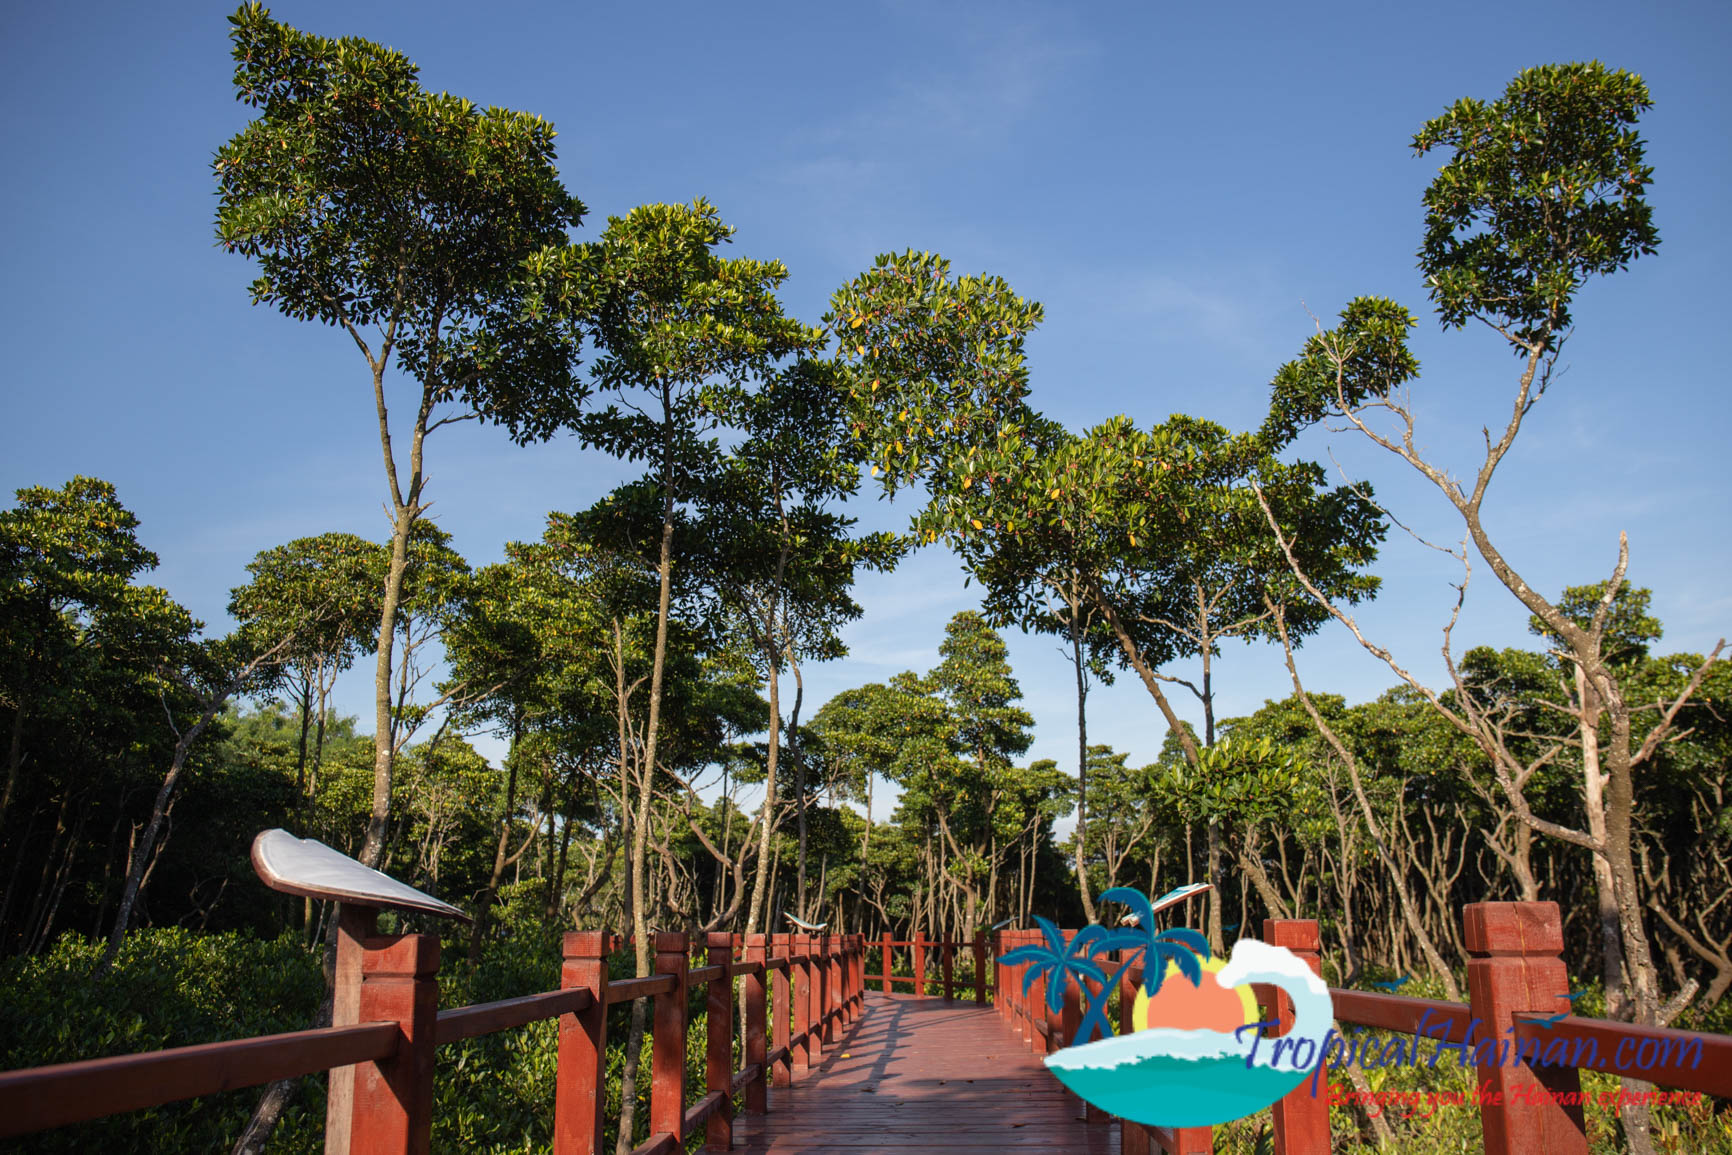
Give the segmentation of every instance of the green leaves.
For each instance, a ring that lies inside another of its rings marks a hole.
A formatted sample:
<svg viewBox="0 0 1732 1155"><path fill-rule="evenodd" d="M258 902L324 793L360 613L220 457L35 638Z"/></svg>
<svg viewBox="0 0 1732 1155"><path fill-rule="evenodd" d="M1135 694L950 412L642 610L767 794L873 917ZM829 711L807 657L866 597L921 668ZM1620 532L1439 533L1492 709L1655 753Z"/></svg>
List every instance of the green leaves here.
<svg viewBox="0 0 1732 1155"><path fill-rule="evenodd" d="M935 469L951 475L960 468L969 447L990 444L997 430L1028 417L1022 403L1028 389L1023 341L1043 318L1042 306L1017 296L1002 278L986 276L951 279L949 263L937 254L908 252L878 257L873 268L837 291L823 320L837 345L836 359L851 370L849 394L853 432L863 441L886 493L893 494Z"/></svg>
<svg viewBox="0 0 1732 1155"><path fill-rule="evenodd" d="M1417 324L1411 314L1396 302L1381 298L1359 296L1341 311L1338 325L1307 340L1299 358L1282 366L1273 378L1269 416L1259 434L1274 453L1292 441L1301 430L1331 414L1353 412L1370 401L1389 397L1393 391L1419 375L1419 364L1407 347L1407 331Z"/></svg>
<svg viewBox="0 0 1732 1155"><path fill-rule="evenodd" d="M1638 256L1656 251L1659 240L1644 193L1654 174L1644 162L1644 144L1632 126L1652 102L1641 77L1594 62L1528 68L1509 83L1502 99L1489 104L1466 98L1423 127L1412 142L1420 155L1441 147L1452 153L1425 194L1426 234L1418 255L1443 324L1458 328L1477 316L1504 330L1520 355L1548 347L1556 334L1570 327L1570 300L1586 278L1621 270Z"/></svg>
<svg viewBox="0 0 1732 1155"><path fill-rule="evenodd" d="M594 383L602 390L668 390L680 396L705 388L689 399L695 408L719 399L724 387L739 387L783 358L817 349L822 335L785 316L775 293L788 274L781 262L723 258L715 251L733 235L714 206L701 198L688 205L655 204L637 207L624 217L611 218L600 241L572 253L565 271L573 299L582 301L599 354L592 369ZM630 442L605 446L622 457L632 454Z"/></svg>
<svg viewBox="0 0 1732 1155"><path fill-rule="evenodd" d="M224 248L258 260L261 274L252 287L254 302L272 304L289 316L345 328L377 368L395 353L432 401L460 404L507 426L517 440L541 439L576 416L575 330L561 318L532 310L531 286L519 268L533 253L567 244L567 230L580 224L585 210L560 184L554 164L554 128L541 118L421 90L415 65L394 50L353 38L333 41L276 23L259 4L246 4L230 17L237 97L260 114L216 154L213 166L218 185L217 240Z"/></svg>

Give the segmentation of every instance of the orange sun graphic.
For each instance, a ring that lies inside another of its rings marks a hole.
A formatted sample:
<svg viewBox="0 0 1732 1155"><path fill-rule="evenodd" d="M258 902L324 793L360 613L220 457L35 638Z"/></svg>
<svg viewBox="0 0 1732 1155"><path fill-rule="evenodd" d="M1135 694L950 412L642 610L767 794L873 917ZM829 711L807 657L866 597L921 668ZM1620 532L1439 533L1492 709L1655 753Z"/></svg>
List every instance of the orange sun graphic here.
<svg viewBox="0 0 1732 1155"><path fill-rule="evenodd" d="M1132 1015L1132 1026L1139 1031L1153 1027L1186 1030L1206 1029L1230 1033L1240 1027L1259 1021L1258 1008L1249 984L1233 987L1221 987L1215 976L1226 964L1226 958L1216 957L1200 963L1202 974L1199 986L1193 987L1174 962L1169 961L1167 972L1157 993L1151 998L1139 983Z"/></svg>

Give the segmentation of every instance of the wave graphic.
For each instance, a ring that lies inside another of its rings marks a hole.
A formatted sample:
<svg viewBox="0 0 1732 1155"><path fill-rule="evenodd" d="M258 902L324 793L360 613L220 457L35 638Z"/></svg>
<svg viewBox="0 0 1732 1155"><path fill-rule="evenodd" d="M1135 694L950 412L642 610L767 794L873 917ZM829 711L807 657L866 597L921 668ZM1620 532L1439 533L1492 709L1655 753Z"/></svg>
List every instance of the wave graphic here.
<svg viewBox="0 0 1732 1155"><path fill-rule="evenodd" d="M1061 1050L1044 1060L1057 1078L1086 1101L1114 1115L1152 1126L1173 1127L1212 1126L1251 1114L1279 1100L1308 1077L1334 1018L1327 985L1290 951L1253 940L1240 940L1216 978L1223 987L1266 982L1287 992L1295 1008L1295 1026L1283 1038L1312 1040L1311 1061L1296 1067L1289 1045L1277 1061L1272 1044L1249 1029L1240 1037L1223 1031L1152 1028Z"/></svg>

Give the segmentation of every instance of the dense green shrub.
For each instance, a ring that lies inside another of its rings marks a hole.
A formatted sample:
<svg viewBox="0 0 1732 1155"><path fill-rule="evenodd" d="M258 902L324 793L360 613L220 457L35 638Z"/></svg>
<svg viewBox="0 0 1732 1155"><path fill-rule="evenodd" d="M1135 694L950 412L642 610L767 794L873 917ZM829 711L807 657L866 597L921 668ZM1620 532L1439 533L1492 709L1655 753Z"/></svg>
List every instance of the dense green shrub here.
<svg viewBox="0 0 1732 1155"><path fill-rule="evenodd" d="M144 929L128 936L111 971L97 974L102 945L65 935L45 955L0 961L0 1068L36 1066L306 1028L316 1011L323 989L318 960L289 935L265 941L237 932L201 935L182 928ZM258 1093L246 1090L99 1120L14 1141L6 1150L39 1152L138 1151L226 1151L248 1116Z"/></svg>

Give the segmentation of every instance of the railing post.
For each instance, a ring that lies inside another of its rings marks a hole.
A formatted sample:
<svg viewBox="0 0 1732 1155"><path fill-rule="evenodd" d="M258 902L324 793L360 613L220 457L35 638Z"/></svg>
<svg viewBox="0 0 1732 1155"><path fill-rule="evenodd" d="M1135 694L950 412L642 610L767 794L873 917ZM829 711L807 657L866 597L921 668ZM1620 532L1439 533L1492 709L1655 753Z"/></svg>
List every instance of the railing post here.
<svg viewBox="0 0 1732 1155"><path fill-rule="evenodd" d="M747 1083L744 1090L744 1109L747 1114L763 1114L767 1109L766 1059L768 1051L766 1040L767 970L761 970L757 973L744 976L743 983L746 1012L746 1033L744 1041L745 1064L749 1068L756 1065L758 1075ZM748 963L767 964L766 935L753 934L744 937L744 958Z"/></svg>
<svg viewBox="0 0 1732 1155"><path fill-rule="evenodd" d="M337 922L333 993L332 1026L347 1026L363 1021L358 1017L362 979L363 941L376 934L378 908L339 902L336 916ZM328 1075L325 1150L328 1155L349 1155L353 1103L354 1065L331 1069Z"/></svg>
<svg viewBox="0 0 1732 1155"><path fill-rule="evenodd" d="M671 1134L679 1144L684 1142L683 1128L685 1084L687 978L689 963L689 948L687 935L675 932L654 932L656 974L674 976L672 990L654 996L650 1128L651 1134Z"/></svg>
<svg viewBox="0 0 1732 1155"><path fill-rule="evenodd" d="M787 1057L776 1064L770 1073L771 1086L782 1088L791 1086L793 1057L790 1047L792 1011L794 1004L792 967L791 961L788 966L775 970L772 981L773 1005L771 1009L771 1049L788 1051ZM792 954L789 934L781 933L771 935L772 952L774 959L789 960Z"/></svg>
<svg viewBox="0 0 1732 1155"><path fill-rule="evenodd" d="M946 939L941 946L941 962L943 985L943 998L946 1002L953 1001L953 954L954 944Z"/></svg>
<svg viewBox="0 0 1732 1155"><path fill-rule="evenodd" d="M706 993L706 1092L722 1092L723 1103L706 1121L706 1144L710 1149L729 1150L732 1145L733 1098L732 1093L733 1015L733 983L729 970L733 957L733 935L729 932L710 932L706 939L706 966L721 966L723 975L708 982Z"/></svg>
<svg viewBox="0 0 1732 1155"><path fill-rule="evenodd" d="M819 1025L815 1056L822 1062L823 1050L833 1042L833 1017L830 1013L834 1005L835 989L832 972L832 937L826 932L819 937L816 1001L814 1016Z"/></svg>
<svg viewBox="0 0 1732 1155"><path fill-rule="evenodd" d="M559 1018L554 1131L554 1155L600 1155L605 1097L607 956L609 935L605 932L573 932L564 934L561 989L589 988L594 1000L589 1008L578 1014L564 1014Z"/></svg>
<svg viewBox="0 0 1732 1155"><path fill-rule="evenodd" d="M1553 1015L1568 1007L1568 974L1560 957L1563 941L1559 908L1553 902L1489 902L1466 905L1463 912L1464 943L1471 956L1467 967L1472 1021L1470 1028L1478 1077L1484 1151L1489 1155L1586 1155L1584 1110L1580 1105L1580 1075L1575 1067L1541 1063L1537 1069L1520 1060L1520 1044L1510 1032L1517 1015Z"/></svg>
<svg viewBox="0 0 1732 1155"><path fill-rule="evenodd" d="M984 932L977 930L973 942L973 954L975 985L975 1001L977 1005L984 1006L986 1002L986 961Z"/></svg>
<svg viewBox="0 0 1732 1155"><path fill-rule="evenodd" d="M842 1010L839 1023L844 1027L852 1023L854 1015L853 991L854 987L855 935L849 934L843 936L843 946L838 965L841 978L840 987L840 1003Z"/></svg>
<svg viewBox="0 0 1732 1155"><path fill-rule="evenodd" d="M1120 967L1118 982L1119 1004L1117 1014L1119 1036L1127 1036L1134 1030L1133 1015L1137 986L1129 972L1129 967ZM1149 1136L1142 1125L1120 1119L1119 1123L1121 1155L1149 1155ZM1114 952L1116 962L1122 962L1124 951Z"/></svg>
<svg viewBox="0 0 1732 1155"><path fill-rule="evenodd" d="M881 989L883 994L892 994L892 969L893 941L891 932L887 930L883 933L881 950L883 963Z"/></svg>
<svg viewBox="0 0 1732 1155"><path fill-rule="evenodd" d="M350 1136L351 1149L374 1155L425 1155L430 1145L438 990L436 978L440 948L436 935L410 934L365 940L362 962L362 979L358 1012L360 1022L396 1020L403 1034L394 1057L355 1065Z"/></svg>
<svg viewBox="0 0 1732 1155"><path fill-rule="evenodd" d="M1050 1034L1041 1032L1040 1025L1048 1023L1048 1013L1045 998L1047 984L1044 975L1037 975L1028 995L1030 1020L1030 1048L1039 1055L1049 1052Z"/></svg>
<svg viewBox="0 0 1732 1155"><path fill-rule="evenodd" d="M925 947L926 943L923 931L918 929L914 932L912 947L912 967L914 979L914 990L917 997L924 998L926 994L925 987Z"/></svg>
<svg viewBox="0 0 1732 1155"><path fill-rule="evenodd" d="M800 958L791 965L795 968L792 999L793 1013L792 1029L795 1035L801 1036L800 1044L793 1050L792 1067L797 1071L808 1070L813 1051L812 1026L812 968L810 958L812 947L812 936L803 933L792 936L793 953Z"/></svg>
<svg viewBox="0 0 1732 1155"><path fill-rule="evenodd" d="M857 964L860 954L861 936L850 934L845 937L845 949L843 962L844 984L843 992L844 1000L844 1011L843 1022L851 1025L857 1014L856 1000Z"/></svg>
<svg viewBox="0 0 1732 1155"><path fill-rule="evenodd" d="M1328 1097L1320 1079L1314 1094L1312 1080L1308 1079L1272 1106L1275 1155L1329 1155L1331 1148ZM1306 919L1265 919L1262 940L1271 945L1286 948L1305 962L1315 974L1321 977L1321 941L1318 921ZM1294 1024L1294 1014L1291 999L1277 989L1276 998L1279 1033L1286 1034Z"/></svg>
<svg viewBox="0 0 1732 1155"><path fill-rule="evenodd" d="M828 1012L833 989L829 974L830 936L826 933L817 936L814 943L815 959L812 1018L816 1027L811 1058L816 1061L814 1065L821 1064L825 1047L830 1041L830 1021Z"/></svg>

